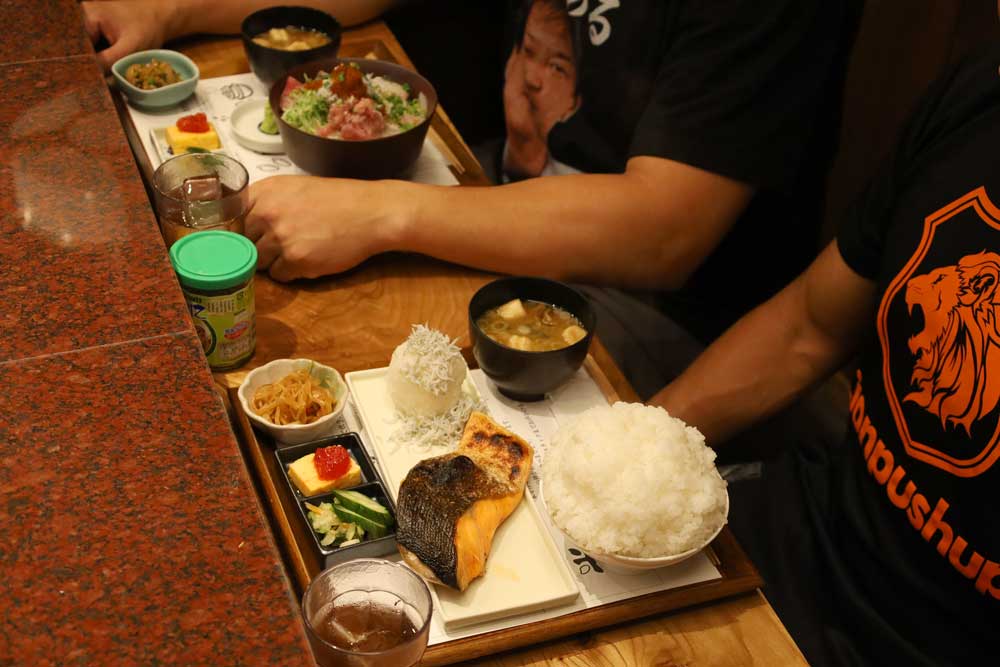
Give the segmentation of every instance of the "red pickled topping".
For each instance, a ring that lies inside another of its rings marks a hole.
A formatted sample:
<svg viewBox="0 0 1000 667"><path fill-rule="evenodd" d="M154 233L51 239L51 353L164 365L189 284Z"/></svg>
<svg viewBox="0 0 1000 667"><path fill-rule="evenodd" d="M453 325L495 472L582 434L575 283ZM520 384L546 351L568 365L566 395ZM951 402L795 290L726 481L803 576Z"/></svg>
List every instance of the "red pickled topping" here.
<svg viewBox="0 0 1000 667"><path fill-rule="evenodd" d="M208 132L210 127L205 113L198 112L194 114L182 117L178 120L176 124L179 130L191 133L199 133Z"/></svg>
<svg viewBox="0 0 1000 667"><path fill-rule="evenodd" d="M319 448L315 451L314 464L319 478L323 480L333 480L341 477L347 473L351 466L351 458L349 453L344 447L337 445Z"/></svg>

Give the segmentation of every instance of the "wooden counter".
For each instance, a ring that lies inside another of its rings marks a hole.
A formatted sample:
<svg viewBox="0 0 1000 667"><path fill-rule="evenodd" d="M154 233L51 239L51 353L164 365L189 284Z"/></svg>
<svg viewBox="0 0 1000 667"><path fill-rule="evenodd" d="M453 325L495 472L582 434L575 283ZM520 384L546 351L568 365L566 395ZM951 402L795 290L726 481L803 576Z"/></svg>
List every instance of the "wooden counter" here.
<svg viewBox="0 0 1000 667"><path fill-rule="evenodd" d="M392 254L374 258L346 275L282 285L260 274L257 285L258 345L256 356L240 371L216 376L221 386L236 387L248 370L279 357L310 357L345 372L387 365L392 350L408 335L412 323L423 322L459 339L459 346L468 347L467 304L476 289L495 276L413 255ZM499 667L572 665L576 666L717 665L800 665L806 662L763 596L757 592L539 645L463 664ZM178 47L197 62L205 78L249 71L239 39L217 39L190 41ZM377 22L345 32L343 49L364 49L374 42L384 44L394 59L412 68L412 64L384 23ZM453 162L462 165L472 184L478 182L481 174L464 142L449 139L457 135L444 110L439 107L441 125L434 126L438 134L448 136ZM592 354L618 394L629 401L638 398L599 342L592 349Z"/></svg>

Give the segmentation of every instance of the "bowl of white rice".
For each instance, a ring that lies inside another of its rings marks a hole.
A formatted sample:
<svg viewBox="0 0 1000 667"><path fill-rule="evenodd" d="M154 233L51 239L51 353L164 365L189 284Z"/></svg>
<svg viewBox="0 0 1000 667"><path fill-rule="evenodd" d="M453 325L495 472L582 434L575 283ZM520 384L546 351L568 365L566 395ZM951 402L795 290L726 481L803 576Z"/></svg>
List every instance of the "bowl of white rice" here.
<svg viewBox="0 0 1000 667"><path fill-rule="evenodd" d="M727 487L715 466L715 453L698 430L669 415L664 409L635 403L619 403L591 408L560 428L547 446L542 466L543 500L554 524L574 543L595 559L606 570L614 572L639 572L678 563L703 550L718 534L726 522L729 506Z"/></svg>

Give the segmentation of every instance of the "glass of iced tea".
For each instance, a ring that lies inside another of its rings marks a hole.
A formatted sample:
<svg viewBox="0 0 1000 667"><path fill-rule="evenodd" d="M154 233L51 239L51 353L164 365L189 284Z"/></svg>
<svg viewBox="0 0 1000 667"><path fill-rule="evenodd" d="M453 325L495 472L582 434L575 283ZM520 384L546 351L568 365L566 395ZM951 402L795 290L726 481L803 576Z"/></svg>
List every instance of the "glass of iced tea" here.
<svg viewBox="0 0 1000 667"><path fill-rule="evenodd" d="M156 210L164 239L168 248L178 239L192 232L210 229L222 229L243 234L249 199L248 187L249 177L246 168L238 161L225 155L216 153L185 153L164 161L152 176Z"/></svg>
<svg viewBox="0 0 1000 667"><path fill-rule="evenodd" d="M303 596L302 611L307 632L317 663L322 667L411 667L419 662L427 644L432 608L431 594L424 580L403 564L379 559L355 559L322 571L308 586Z"/></svg>

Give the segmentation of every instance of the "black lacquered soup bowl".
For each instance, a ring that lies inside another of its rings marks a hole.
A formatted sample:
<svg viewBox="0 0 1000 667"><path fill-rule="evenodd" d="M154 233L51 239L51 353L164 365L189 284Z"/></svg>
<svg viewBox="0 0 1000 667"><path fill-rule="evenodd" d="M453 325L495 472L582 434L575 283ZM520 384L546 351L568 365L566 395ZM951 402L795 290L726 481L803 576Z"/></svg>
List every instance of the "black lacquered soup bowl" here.
<svg viewBox="0 0 1000 667"><path fill-rule="evenodd" d="M469 326L474 356L479 366L503 395L516 400L529 401L541 400L546 394L566 382L581 366L586 357L596 326L596 314L592 305L585 296L568 285L557 281L535 277L508 277L491 282L479 289L469 303ZM560 307L575 316L587 331L586 336L572 345L556 350L537 352L518 350L504 345L487 336L476 323L485 312L515 299L536 301Z"/></svg>

